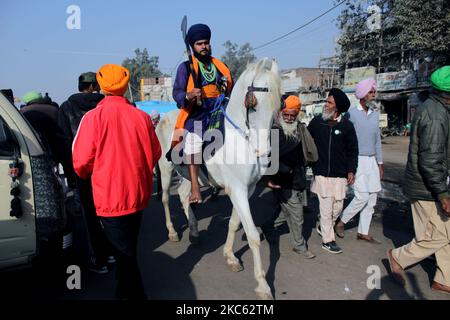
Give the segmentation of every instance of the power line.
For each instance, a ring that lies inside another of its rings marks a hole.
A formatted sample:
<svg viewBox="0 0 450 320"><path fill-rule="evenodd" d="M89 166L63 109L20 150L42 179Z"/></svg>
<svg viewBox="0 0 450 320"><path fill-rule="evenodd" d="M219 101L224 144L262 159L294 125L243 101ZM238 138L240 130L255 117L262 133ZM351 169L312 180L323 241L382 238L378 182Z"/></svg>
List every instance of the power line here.
<svg viewBox="0 0 450 320"><path fill-rule="evenodd" d="M304 33L301 33L290 39L285 39L281 42L284 43L283 48L279 47L275 48L276 49L267 48L267 47L261 50L260 53L261 55L261 52L267 52L267 50L271 50L272 55L274 52L278 58L278 56L280 52L284 52L290 51L285 49L292 49L297 45L301 44L302 46L302 43L298 41L293 41L302 38L302 40L308 39L312 35L313 35L319 31L329 27L329 25L325 24L313 29L308 31ZM322 38L319 39L322 40ZM330 23L332 22L331 20Z"/></svg>
<svg viewBox="0 0 450 320"><path fill-rule="evenodd" d="M263 44L256 47L251 50L254 51L267 46L288 36L307 26L320 18L333 10L344 3L347 0L343 0L337 4L320 15L311 20L295 29L275 39Z"/></svg>

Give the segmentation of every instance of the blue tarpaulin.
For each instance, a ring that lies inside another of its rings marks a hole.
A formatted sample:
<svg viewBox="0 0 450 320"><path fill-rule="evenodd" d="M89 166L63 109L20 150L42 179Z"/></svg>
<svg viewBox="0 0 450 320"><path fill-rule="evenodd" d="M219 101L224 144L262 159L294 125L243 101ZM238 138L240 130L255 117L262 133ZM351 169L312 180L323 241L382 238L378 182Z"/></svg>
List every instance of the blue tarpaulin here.
<svg viewBox="0 0 450 320"><path fill-rule="evenodd" d="M137 108L145 112L150 115L153 109L154 110L158 111L160 114L161 118L168 112L177 109L177 107L176 102L149 100L151 101L139 101L135 102Z"/></svg>

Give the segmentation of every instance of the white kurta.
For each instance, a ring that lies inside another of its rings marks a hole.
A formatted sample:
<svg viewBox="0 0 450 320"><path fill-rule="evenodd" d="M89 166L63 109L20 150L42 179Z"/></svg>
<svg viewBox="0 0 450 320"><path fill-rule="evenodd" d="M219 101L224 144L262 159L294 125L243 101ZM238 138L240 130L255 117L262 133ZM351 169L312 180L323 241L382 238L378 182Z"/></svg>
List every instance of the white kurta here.
<svg viewBox="0 0 450 320"><path fill-rule="evenodd" d="M357 171L355 177L355 182L353 188L359 192L370 193L375 193L381 191L380 171L375 157L373 156L358 156L358 166Z"/></svg>
<svg viewBox="0 0 450 320"><path fill-rule="evenodd" d="M311 182L311 189L310 187L311 192L315 193L319 196L326 198L333 198L336 200L341 200L345 199L346 195L347 187L347 179L343 178L328 177L320 176L314 176Z"/></svg>
<svg viewBox="0 0 450 320"><path fill-rule="evenodd" d="M381 191L380 175L378 165L375 156L359 156L357 173L355 177L355 182L353 186L355 196L349 205L345 209L342 214L341 219L342 223L346 223L351 219L360 211L360 216L358 228L358 233L365 235L369 235L369 229L377 199L377 192Z"/></svg>

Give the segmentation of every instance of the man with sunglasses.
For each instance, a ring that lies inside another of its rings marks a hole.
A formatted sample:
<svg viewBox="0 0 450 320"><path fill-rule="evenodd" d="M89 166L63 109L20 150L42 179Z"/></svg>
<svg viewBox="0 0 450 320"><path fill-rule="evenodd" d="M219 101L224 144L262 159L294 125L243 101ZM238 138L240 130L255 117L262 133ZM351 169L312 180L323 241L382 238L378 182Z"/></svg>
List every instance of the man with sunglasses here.
<svg viewBox="0 0 450 320"><path fill-rule="evenodd" d="M350 109L348 113L349 117L355 128L358 141L358 148L359 152L358 161L358 167L353 188L355 197L343 212L339 221L335 227L335 233L343 239L345 224L349 221L360 211L360 216L357 237L356 239L378 244L379 242L369 235L369 230L372 217L377 199L377 194L381 189L381 179L383 179L384 172L379 123L379 112L375 111L374 99L376 92L376 82L372 77L361 81L357 84L355 96L360 102L357 106Z"/></svg>

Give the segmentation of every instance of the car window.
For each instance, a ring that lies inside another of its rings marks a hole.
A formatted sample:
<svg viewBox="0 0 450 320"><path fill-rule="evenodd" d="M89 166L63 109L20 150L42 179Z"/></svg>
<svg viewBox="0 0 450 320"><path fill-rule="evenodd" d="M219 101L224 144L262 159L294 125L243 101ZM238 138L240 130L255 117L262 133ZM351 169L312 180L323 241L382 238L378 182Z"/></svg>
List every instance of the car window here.
<svg viewBox="0 0 450 320"><path fill-rule="evenodd" d="M0 157L5 158L10 158L14 157L17 153L18 145L15 137L12 131L2 117L0 117Z"/></svg>

